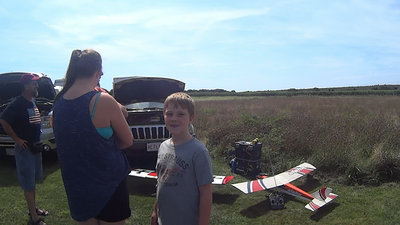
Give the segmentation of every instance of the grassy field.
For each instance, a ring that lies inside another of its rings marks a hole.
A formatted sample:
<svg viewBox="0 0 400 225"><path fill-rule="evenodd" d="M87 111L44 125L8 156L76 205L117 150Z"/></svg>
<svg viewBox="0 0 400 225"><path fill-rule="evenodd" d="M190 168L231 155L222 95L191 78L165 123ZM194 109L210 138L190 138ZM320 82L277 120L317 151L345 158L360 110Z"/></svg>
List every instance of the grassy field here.
<svg viewBox="0 0 400 225"><path fill-rule="evenodd" d="M228 160L228 152L234 142L243 140L248 141L259 138L263 144L262 153L265 171L270 169L269 159L278 170L285 170L306 160L319 168L317 172L329 179L333 178L347 184L365 184L378 185L382 183L400 180L400 97L396 96L317 97L303 96L297 97L269 97L249 99L235 99L229 98L208 100L200 99L197 103L195 124L197 137L206 143L212 155Z"/></svg>
<svg viewBox="0 0 400 225"><path fill-rule="evenodd" d="M398 170L400 158L400 97L270 97L266 98L233 98L203 99L197 101L196 119L194 123L197 129L196 136L207 144L212 157L214 174L235 175L233 183L246 181L246 178L231 173L228 164L227 149L231 149L233 141L248 140L258 137L263 141L263 170L268 173L270 157L277 171L283 171L300 162L308 161L317 167L312 176L308 176L293 183L310 192L314 191L326 185L332 188L339 197L336 201L314 214L304 208L306 202L289 197L284 210L270 210L266 196L269 192L260 192L244 195L230 185L220 186L213 186L213 203L211 225L275 224L400 224L400 185L398 177ZM47 224L60 225L76 224L70 217L65 193L57 160L47 154L44 161L44 181L37 186L37 201L39 206L49 210L50 214L46 220ZM23 194L19 187L12 158L0 157L0 224L28 224L28 216ZM130 193L132 215L127 224L148 224L154 201L155 180L129 178L128 182Z"/></svg>
<svg viewBox="0 0 400 225"><path fill-rule="evenodd" d="M242 194L231 186L213 186L213 203L211 223L216 225L271 224L388 224L396 224L400 219L400 199L395 196L400 196L400 185L396 183L387 183L378 187L348 186L332 183L328 184L341 196L333 203L315 214L304 208L305 202L290 198L286 204L286 208L282 210L271 210L265 197L268 192L259 192L247 195ZM76 224L69 215L69 211L58 164L54 159L47 159L44 164L45 180L37 186L37 199L38 205L49 210L51 214L46 218L47 224L60 225ZM0 168L0 224L28 224L28 218L26 204L16 178L14 165L12 160L2 158ZM130 196L132 215L127 224L149 224L149 219L154 201L154 181L136 178L131 178L128 182L131 194ZM320 188L322 184L311 176L295 183L300 187L310 191ZM231 174L224 163L214 160L214 169L216 173L225 174ZM234 182L246 181L244 177L236 176Z"/></svg>

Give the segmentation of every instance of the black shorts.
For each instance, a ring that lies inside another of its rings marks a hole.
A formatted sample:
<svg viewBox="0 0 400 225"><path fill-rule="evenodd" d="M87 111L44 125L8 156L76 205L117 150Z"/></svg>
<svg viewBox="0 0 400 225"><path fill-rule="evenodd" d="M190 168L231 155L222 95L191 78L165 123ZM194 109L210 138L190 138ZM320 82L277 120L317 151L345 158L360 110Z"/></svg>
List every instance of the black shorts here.
<svg viewBox="0 0 400 225"><path fill-rule="evenodd" d="M100 213L95 217L97 219L108 222L116 222L121 221L130 217L131 215L131 210L129 206L129 193L128 191L126 177L119 185L109 201L107 203Z"/></svg>

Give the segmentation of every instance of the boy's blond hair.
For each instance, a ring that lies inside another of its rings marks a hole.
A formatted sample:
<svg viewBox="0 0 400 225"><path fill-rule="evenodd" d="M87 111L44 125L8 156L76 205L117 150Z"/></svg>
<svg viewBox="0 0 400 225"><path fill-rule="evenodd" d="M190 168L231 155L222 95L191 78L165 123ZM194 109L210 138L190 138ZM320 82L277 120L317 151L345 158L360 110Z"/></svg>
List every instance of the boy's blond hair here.
<svg viewBox="0 0 400 225"><path fill-rule="evenodd" d="M194 100L187 94L183 92L176 92L178 93L174 93L168 96L164 102L164 113L167 106L172 103L173 104L176 106L178 106L178 104L181 108L189 110L188 111L190 116L193 116L194 114L194 106L195 108Z"/></svg>

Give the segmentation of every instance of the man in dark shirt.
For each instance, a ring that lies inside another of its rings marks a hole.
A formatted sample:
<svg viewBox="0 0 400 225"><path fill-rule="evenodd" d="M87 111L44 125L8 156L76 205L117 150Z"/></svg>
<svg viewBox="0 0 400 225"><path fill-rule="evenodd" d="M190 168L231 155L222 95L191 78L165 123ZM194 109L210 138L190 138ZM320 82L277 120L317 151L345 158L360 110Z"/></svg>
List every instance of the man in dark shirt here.
<svg viewBox="0 0 400 225"><path fill-rule="evenodd" d="M41 215L46 216L49 212L37 208L35 200L35 182L42 180L42 157L41 152L37 153L32 153L29 148L30 145L40 141L41 125L40 113L35 103L34 98L38 96L38 85L37 81L40 77L30 74L25 74L21 77L20 81L23 86L23 90L20 96L16 97L7 107L0 117L0 122L4 130L15 142L15 159L18 178L20 185L23 190L33 224L44 225L43 219L38 217Z"/></svg>

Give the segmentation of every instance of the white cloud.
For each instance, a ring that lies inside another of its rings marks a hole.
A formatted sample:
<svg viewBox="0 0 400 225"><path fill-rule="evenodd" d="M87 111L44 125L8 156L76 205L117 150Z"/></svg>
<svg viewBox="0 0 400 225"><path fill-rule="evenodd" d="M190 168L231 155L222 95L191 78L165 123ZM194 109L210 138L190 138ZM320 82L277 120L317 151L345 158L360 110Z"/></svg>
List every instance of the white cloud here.
<svg viewBox="0 0 400 225"><path fill-rule="evenodd" d="M203 80L200 88L207 88L207 82L212 82L211 86L227 89L272 89L276 89L273 85L299 88L303 85L315 86L315 80L337 74L341 80L327 79L325 84L350 81L355 82L363 74L381 74L380 80L399 79L387 77L400 69L399 65L400 51L400 12L396 1L389 0L375 1L371 0L305 1L290 0L274 1L233 1L227 0L183 1L178 3L174 1L139 1L117 0L110 1L96 0L45 0L20 3L10 3L0 6L0 12L8 12L1 15L0 28L3 34L2 49L2 70L7 70L11 58L23 62L27 52L43 51L43 56L56 55L50 59L42 58L46 62L62 61L65 65L72 49L81 48L94 48L102 54L108 74L140 73L145 74L179 74L185 80L191 80L191 76L201 75L198 79L219 76L218 80L209 81ZM242 81L250 77L260 77L269 75L268 85L247 87L242 85ZM16 17L22 6L25 12L24 17ZM16 23L20 29L8 26ZM48 68L57 68L59 65L49 65ZM300 82L295 78L299 76L303 77ZM60 74L66 69L62 66Z"/></svg>
<svg viewBox="0 0 400 225"><path fill-rule="evenodd" d="M210 27L220 22L229 21L246 17L266 14L268 10L237 10L203 11L199 12L181 9L174 9L156 9L119 14L121 13L102 15L67 15L63 18L59 18L45 22L49 27L61 33L72 34L77 34L94 32L94 35L107 33L112 36L112 30L117 30L125 26L133 25L139 28L144 28L152 30L165 30L170 31L174 30L191 31L204 28L205 27ZM106 28L111 30L105 31L97 28ZM125 30L125 32L130 32Z"/></svg>

